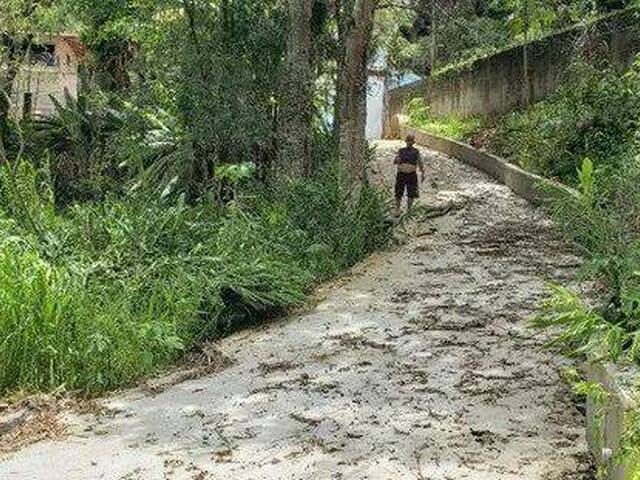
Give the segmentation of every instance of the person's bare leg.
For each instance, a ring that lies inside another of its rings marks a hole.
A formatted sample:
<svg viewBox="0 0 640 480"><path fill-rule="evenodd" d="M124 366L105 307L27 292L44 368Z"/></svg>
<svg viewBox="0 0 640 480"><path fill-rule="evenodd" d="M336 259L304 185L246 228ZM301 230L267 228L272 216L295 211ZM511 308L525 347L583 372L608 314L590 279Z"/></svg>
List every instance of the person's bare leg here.
<svg viewBox="0 0 640 480"><path fill-rule="evenodd" d="M402 198L396 198L395 201L395 216L398 217L401 215L401 210Z"/></svg>
<svg viewBox="0 0 640 480"><path fill-rule="evenodd" d="M411 210L415 201L415 199L411 197L409 197L408 202L408 210Z"/></svg>

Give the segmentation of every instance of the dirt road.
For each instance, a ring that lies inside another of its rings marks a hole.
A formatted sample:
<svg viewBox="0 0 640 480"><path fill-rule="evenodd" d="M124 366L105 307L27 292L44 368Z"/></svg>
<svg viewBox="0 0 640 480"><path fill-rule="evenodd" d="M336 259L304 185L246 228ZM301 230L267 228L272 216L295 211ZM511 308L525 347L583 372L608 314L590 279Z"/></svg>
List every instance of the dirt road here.
<svg viewBox="0 0 640 480"><path fill-rule="evenodd" d="M426 152L429 178L436 183L423 191L423 203L451 206L452 211L440 218L419 220L405 229L403 245L372 257L326 291L326 297L308 313L232 336L218 346L234 363L218 374L182 383L154 395L138 390L108 400L109 411L102 415L69 418L71 435L64 441L37 444L0 461L1 480L269 479L574 480L591 478L584 436L584 419L567 386L558 377L563 361L541 350L542 335L525 327L548 280L570 278L577 264L544 215L480 173L456 161ZM378 151L388 177L390 160L399 143L381 143Z"/></svg>

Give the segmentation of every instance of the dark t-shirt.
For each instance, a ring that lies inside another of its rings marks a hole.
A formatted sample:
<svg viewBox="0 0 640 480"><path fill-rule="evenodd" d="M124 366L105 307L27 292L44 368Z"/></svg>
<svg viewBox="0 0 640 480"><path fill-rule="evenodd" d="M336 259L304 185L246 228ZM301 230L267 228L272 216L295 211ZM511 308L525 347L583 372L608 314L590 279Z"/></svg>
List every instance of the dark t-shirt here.
<svg viewBox="0 0 640 480"><path fill-rule="evenodd" d="M399 163L404 164L410 164L416 166L418 165L420 158L420 154L419 150L414 147L405 147L400 149L398 155Z"/></svg>

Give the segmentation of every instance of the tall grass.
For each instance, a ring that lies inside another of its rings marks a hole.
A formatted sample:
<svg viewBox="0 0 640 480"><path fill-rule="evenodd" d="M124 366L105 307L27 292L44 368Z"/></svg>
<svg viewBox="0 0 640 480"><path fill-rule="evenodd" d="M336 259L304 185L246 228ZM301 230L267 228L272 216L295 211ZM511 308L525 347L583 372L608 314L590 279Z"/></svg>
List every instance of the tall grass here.
<svg viewBox="0 0 640 480"><path fill-rule="evenodd" d="M432 134L460 141L467 141L481 130L483 123L480 118L471 116L464 117L453 114L443 117L437 117L433 116L429 106L422 98L417 98L412 100L408 103L407 108L409 115L409 121L411 126L425 131Z"/></svg>
<svg viewBox="0 0 640 480"><path fill-rule="evenodd" d="M594 287L587 302L580 294L560 285L551 288L551 297L542 304L540 314L533 323L540 327L553 327L558 336L554 343L563 352L573 355L589 355L616 361L626 360L640 363L640 222L640 158L630 157L620 164L619 169L607 169L595 170L592 162L586 159L579 173L579 194L575 196L556 198L553 210L555 218L570 240L580 247L586 258L581 278L592 280Z"/></svg>
<svg viewBox="0 0 640 480"><path fill-rule="evenodd" d="M21 189L30 193L30 208L46 235L36 235L12 208L11 197L5 190L0 201L0 395L19 388L29 391L50 390L61 385L91 394L126 385L173 362L198 341L219 337L248 323L258 321L303 301L312 284L340 272L386 242L385 205L378 193L365 188L356 203L341 184L337 165L326 165L315 178L283 182L268 189L259 186L222 210L206 199L192 207L180 201L170 203L143 196L108 199L98 204L77 205L59 214L52 207L52 199L41 193L34 169L21 169Z"/></svg>

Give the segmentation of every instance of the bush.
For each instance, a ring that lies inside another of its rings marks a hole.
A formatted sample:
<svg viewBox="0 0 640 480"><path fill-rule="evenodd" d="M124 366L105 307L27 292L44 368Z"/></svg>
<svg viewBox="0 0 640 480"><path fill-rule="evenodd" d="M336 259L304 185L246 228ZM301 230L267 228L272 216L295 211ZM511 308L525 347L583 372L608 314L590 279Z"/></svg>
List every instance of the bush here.
<svg viewBox="0 0 640 480"><path fill-rule="evenodd" d="M583 271L583 278L595 280L597 288L590 302L581 299L577 293L560 286L553 287L553 296L543 304L542 312L534 324L544 327L561 327L556 344L570 354L590 354L618 361L623 357L640 363L640 159L630 158L616 170L606 169L595 172L591 160L585 160L578 176L580 180L580 194L576 197L558 199L555 203L554 215L570 239L580 246L588 259Z"/></svg>
<svg viewBox="0 0 640 480"><path fill-rule="evenodd" d="M572 185L576 184L575 173L584 158L589 157L598 168L617 168L635 147L635 133L640 123L640 91L637 87L640 82L640 59L623 74L612 68L600 71L586 64L577 64L569 75L572 81L566 84L557 94L527 110L511 114L500 120L490 148L500 155L511 160L528 170L549 177L554 177Z"/></svg>
<svg viewBox="0 0 640 480"><path fill-rule="evenodd" d="M0 334L4 340L0 345L0 392L18 388L29 390L52 389L64 384L68 388L98 391L130 382L141 374L153 371L177 356L185 345L180 329L186 308L178 290L148 289L153 295L137 306L133 297L136 284L134 279L105 288L90 281L90 269L70 268L49 262L25 240L6 240L0 247L0 268L4 277L0 289Z"/></svg>
<svg viewBox="0 0 640 480"><path fill-rule="evenodd" d="M50 117L29 122L23 122L22 127L25 131L28 143L28 153L31 158L43 158L47 156L51 161L51 169L56 198L59 206L65 206L78 201L93 201L103 198L107 191L117 189L116 176L116 169L109 158L107 145L117 132L124 127L122 115L115 110L83 96L76 100L67 91L63 102L51 97L55 110Z"/></svg>
<svg viewBox="0 0 640 480"><path fill-rule="evenodd" d="M451 115L441 118L437 118L432 115L429 107L421 97L410 101L407 107L411 126L425 131L432 134L442 136L456 140L467 140L480 131L482 124L480 119L473 117L469 117L463 118L455 115Z"/></svg>
<svg viewBox="0 0 640 480"><path fill-rule="evenodd" d="M21 189L33 193L29 197L30 212L48 212L34 217L44 235L34 232L13 207L10 195L2 195L0 219L0 339L0 394L17 389L32 391L53 389L60 385L92 394L124 385L167 366L197 342L221 336L250 322L264 320L274 313L301 303L313 283L330 277L386 242L385 204L377 193L365 187L357 203L352 201L340 181L338 166L328 163L315 178L284 182L269 189L258 186L222 210L206 197L194 206L141 195L107 199L99 204L79 204L60 214L48 207L52 200L39 194L33 183L37 177L32 168L19 168Z"/></svg>

